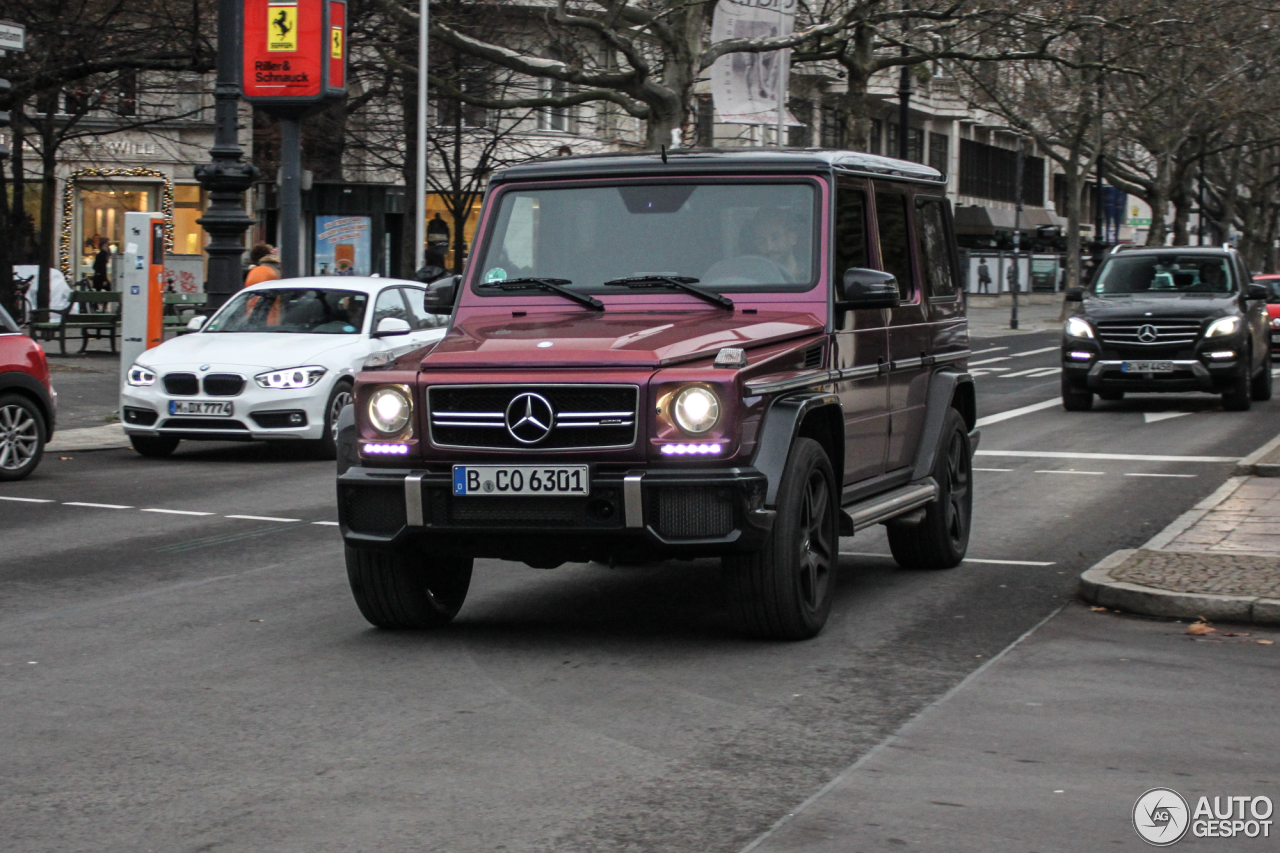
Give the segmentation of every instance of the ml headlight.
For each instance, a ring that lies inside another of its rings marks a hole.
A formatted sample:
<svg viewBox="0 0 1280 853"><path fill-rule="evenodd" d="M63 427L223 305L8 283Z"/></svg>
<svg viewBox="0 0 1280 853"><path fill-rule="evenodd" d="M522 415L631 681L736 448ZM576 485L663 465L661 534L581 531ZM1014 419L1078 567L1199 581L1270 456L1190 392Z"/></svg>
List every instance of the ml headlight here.
<svg viewBox="0 0 1280 853"><path fill-rule="evenodd" d="M305 366L268 372L254 376L259 387L270 389L302 389L314 386L326 373L326 368L319 366Z"/></svg>
<svg viewBox="0 0 1280 853"><path fill-rule="evenodd" d="M154 372L138 364L134 364L128 372L126 382L131 386L152 386L156 382L157 376Z"/></svg>
<svg viewBox="0 0 1280 853"><path fill-rule="evenodd" d="M1232 316L1221 318L1210 324L1205 334L1205 338L1228 336L1235 334L1240 328L1240 317Z"/></svg>
<svg viewBox="0 0 1280 853"><path fill-rule="evenodd" d="M412 402L406 390L397 386L387 386L378 389L370 395L367 405L369 420L375 431L386 436L396 436L403 432L409 423L412 411Z"/></svg>
<svg viewBox="0 0 1280 853"><path fill-rule="evenodd" d="M672 407L673 416L677 426L687 434L696 436L704 434L716 426L720 416L720 403L716 395L711 389L701 386L689 386L676 393Z"/></svg>
<svg viewBox="0 0 1280 853"><path fill-rule="evenodd" d="M1095 335L1091 326L1086 320L1076 316L1072 316L1066 321L1065 330L1066 335L1072 337L1093 339Z"/></svg>

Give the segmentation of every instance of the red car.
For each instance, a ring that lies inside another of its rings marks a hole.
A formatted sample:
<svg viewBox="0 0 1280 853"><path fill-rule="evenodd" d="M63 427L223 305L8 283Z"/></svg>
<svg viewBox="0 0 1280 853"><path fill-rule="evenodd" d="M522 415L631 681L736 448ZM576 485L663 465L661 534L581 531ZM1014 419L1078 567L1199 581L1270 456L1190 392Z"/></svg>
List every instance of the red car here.
<svg viewBox="0 0 1280 853"><path fill-rule="evenodd" d="M1254 275L1253 281L1266 287L1269 292L1266 308L1268 313L1268 320L1272 350L1272 358L1275 359L1280 352L1280 274Z"/></svg>
<svg viewBox="0 0 1280 853"><path fill-rule="evenodd" d="M30 474L40 462L46 444L53 434L56 414L56 393L51 384L47 360L41 347L24 334L6 311L0 306L0 481L20 480Z"/></svg>

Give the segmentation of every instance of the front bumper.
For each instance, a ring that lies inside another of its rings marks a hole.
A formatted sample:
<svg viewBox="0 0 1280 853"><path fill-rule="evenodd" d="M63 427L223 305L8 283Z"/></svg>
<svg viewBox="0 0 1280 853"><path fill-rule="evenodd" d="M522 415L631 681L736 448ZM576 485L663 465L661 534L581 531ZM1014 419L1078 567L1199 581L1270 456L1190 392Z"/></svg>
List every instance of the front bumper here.
<svg viewBox="0 0 1280 853"><path fill-rule="evenodd" d="M339 522L344 540L353 547L393 547L416 540L433 549L470 556L515 560L537 565L553 565L567 561L711 556L760 549L773 525L774 512L763 507L768 482L764 474L752 467L709 469L594 468L589 496L453 496L451 466L434 466L429 469L394 469L354 466L338 477Z"/></svg>
<svg viewBox="0 0 1280 853"><path fill-rule="evenodd" d="M192 396L168 395L160 385L139 387L124 385L121 394L121 422L127 434L150 436L172 436L190 440L312 440L322 438L324 427L324 411L333 383L323 380L311 388L294 390L262 389L249 378L241 394L229 397L217 397L200 394ZM230 402L233 407L233 415L228 417L169 415L169 401Z"/></svg>
<svg viewBox="0 0 1280 853"><path fill-rule="evenodd" d="M1063 361L1064 378L1074 386L1096 392L1110 391L1160 392L1200 391L1214 393L1222 393L1238 380L1245 366L1236 358L1207 363L1196 359L1171 359L1174 369L1173 373L1127 373L1122 370L1125 360L1097 359L1086 362L1076 361L1068 358Z"/></svg>

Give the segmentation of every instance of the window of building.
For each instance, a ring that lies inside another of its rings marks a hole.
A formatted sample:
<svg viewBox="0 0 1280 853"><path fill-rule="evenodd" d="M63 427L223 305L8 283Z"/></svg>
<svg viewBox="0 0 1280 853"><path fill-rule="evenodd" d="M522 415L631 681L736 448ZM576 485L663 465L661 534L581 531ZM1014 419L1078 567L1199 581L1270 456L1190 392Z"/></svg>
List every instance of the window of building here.
<svg viewBox="0 0 1280 853"><path fill-rule="evenodd" d="M900 297L903 302L910 302L914 293L907 201L906 195L878 188L875 197L876 214L879 228L880 248L883 270L893 275L898 283Z"/></svg>
<svg viewBox="0 0 1280 853"><path fill-rule="evenodd" d="M174 209L173 213L174 229L174 254L198 255L203 252L206 240L204 229L196 221L203 215L205 194L201 186L193 184L181 184L174 187Z"/></svg>
<svg viewBox="0 0 1280 853"><path fill-rule="evenodd" d="M138 105L138 79L136 70L127 70L121 72L117 80L116 95L114 107L118 115L126 117L137 115Z"/></svg>
<svg viewBox="0 0 1280 853"><path fill-rule="evenodd" d="M563 107L544 107L539 112L539 129L548 131L569 132L570 109ZM554 98L562 98L567 96L568 92L567 84L558 80L544 80L540 83L543 97Z"/></svg>
<svg viewBox="0 0 1280 853"><path fill-rule="evenodd" d="M883 154L882 141L884 130L884 122L879 119L872 119L869 138L868 153L879 154Z"/></svg>
<svg viewBox="0 0 1280 853"><path fill-rule="evenodd" d="M824 101L822 110L821 125L821 147L831 149L839 149L845 147L846 131L844 117L836 99L832 98Z"/></svg>
<svg viewBox="0 0 1280 853"><path fill-rule="evenodd" d="M802 125L788 127L787 143L789 147L804 148L812 145L813 134L812 130L813 104L809 99L801 98L793 98L788 101L788 110Z"/></svg>
<svg viewBox="0 0 1280 853"><path fill-rule="evenodd" d="M714 111L712 98L711 94L699 94L694 97L695 113L695 137L692 144L696 147L714 147Z"/></svg>
<svg viewBox="0 0 1280 853"><path fill-rule="evenodd" d="M1016 203L1017 164L1018 156L1016 151L994 146L971 140L962 139L960 149L960 194L977 198ZM1040 207L1044 205L1044 158L1023 155L1023 204Z"/></svg>
<svg viewBox="0 0 1280 853"><path fill-rule="evenodd" d="M924 142L925 134L922 128L909 127L908 134L908 147L906 159L915 162L924 162ZM897 158L901 155L899 144L899 126L895 123L888 123L887 128L887 147L885 152L886 156Z"/></svg>
<svg viewBox="0 0 1280 853"><path fill-rule="evenodd" d="M123 253L125 241L124 222L126 213L159 210L160 186L120 182L116 184L104 182L84 185L77 189L79 204L79 239L73 246L72 259L79 264L71 272L76 279L92 274L94 257L104 246L111 255Z"/></svg>
<svg viewBox="0 0 1280 853"><path fill-rule="evenodd" d="M949 137L945 134L930 132L929 137L929 154L928 165L945 174L948 170L949 148Z"/></svg>

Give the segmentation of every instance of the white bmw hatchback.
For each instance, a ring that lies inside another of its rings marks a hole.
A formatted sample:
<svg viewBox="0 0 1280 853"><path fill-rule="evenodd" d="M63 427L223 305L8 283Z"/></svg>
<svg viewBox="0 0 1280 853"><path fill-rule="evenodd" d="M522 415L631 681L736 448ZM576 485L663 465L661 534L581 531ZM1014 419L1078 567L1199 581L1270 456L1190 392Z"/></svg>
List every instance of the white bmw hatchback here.
<svg viewBox="0 0 1280 853"><path fill-rule="evenodd" d="M145 351L130 368L121 387L121 421L136 451L147 457L171 454L182 440L301 440L310 442L320 455L332 458L335 452L335 426L342 409L350 402L354 376L371 357L382 362L441 340L449 317L426 311L424 286L416 282L368 277L314 277L270 281L241 290L205 323L193 321L196 331Z"/></svg>

